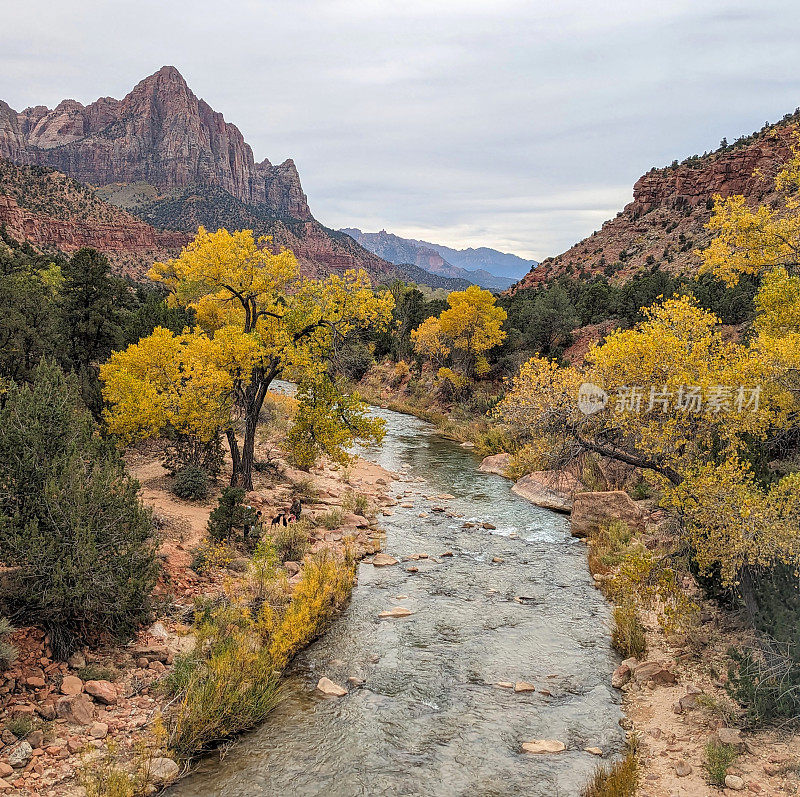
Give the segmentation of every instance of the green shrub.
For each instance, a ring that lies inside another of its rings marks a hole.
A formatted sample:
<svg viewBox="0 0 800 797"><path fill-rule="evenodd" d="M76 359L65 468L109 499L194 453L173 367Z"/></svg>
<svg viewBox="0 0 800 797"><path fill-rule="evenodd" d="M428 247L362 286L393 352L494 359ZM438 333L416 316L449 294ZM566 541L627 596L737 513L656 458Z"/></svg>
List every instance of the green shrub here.
<svg viewBox="0 0 800 797"><path fill-rule="evenodd" d="M755 727L773 723L800 723L800 665L794 657L786 656L784 651L772 650L769 654L769 665L765 660L763 652L745 649L731 652L732 664L729 669L728 692L745 710L744 722Z"/></svg>
<svg viewBox="0 0 800 797"><path fill-rule="evenodd" d="M280 701L278 678L267 647L262 644L254 633L254 624L247 613L234 607L220 609L199 631L198 645L203 644L203 654L196 652L179 658L165 685L175 702L175 709L168 721L170 747L181 756L190 757L239 732L261 723Z"/></svg>
<svg viewBox="0 0 800 797"><path fill-rule="evenodd" d="M608 765L599 765L589 781L581 791L581 797L635 797L639 780L639 768L637 758L637 745L635 739L630 741L624 758Z"/></svg>
<svg viewBox="0 0 800 797"><path fill-rule="evenodd" d="M195 465L188 465L177 472L172 487L172 492L178 497L185 500L198 500L206 497L208 493L208 476L203 469Z"/></svg>
<svg viewBox="0 0 800 797"><path fill-rule="evenodd" d="M285 575L275 567L273 548L265 539L257 548L251 563L251 586L255 601L238 603L205 601L198 603L195 613L196 643L193 650L177 659L174 667L162 683L162 688L172 699L172 708L167 718L170 746L181 756L190 757L262 721L277 704L281 696L279 677L293 656L318 636L349 597L354 582L355 564L349 552L343 559L326 550L308 558L301 578L289 597L285 589ZM279 594L281 599L270 601L271 593Z"/></svg>
<svg viewBox="0 0 800 797"><path fill-rule="evenodd" d="M717 786L724 786L728 767L734 762L738 755L737 749L735 745L723 744L716 740L712 740L707 743L704 749L706 759L704 765L709 777L710 783Z"/></svg>
<svg viewBox="0 0 800 797"><path fill-rule="evenodd" d="M245 506L243 502L246 496L246 491L240 487L228 487L223 489L216 508L210 514L208 522L208 530L210 538L215 542L235 539L237 535L237 529L243 529L245 525L255 523L255 514L252 508Z"/></svg>
<svg viewBox="0 0 800 797"><path fill-rule="evenodd" d="M284 526L278 526L273 538L273 542L278 558L281 562L292 561L302 561L308 550L309 546L308 536L311 528L310 522L304 519Z"/></svg>
<svg viewBox="0 0 800 797"><path fill-rule="evenodd" d="M631 495L634 500L641 500L649 498L652 494L652 490L648 482L644 479L640 479L633 487L631 490Z"/></svg>
<svg viewBox="0 0 800 797"><path fill-rule="evenodd" d="M0 672L9 668L17 660L18 654L16 648L4 639L12 633L16 630L12 627L7 618L0 616Z"/></svg>
<svg viewBox="0 0 800 797"><path fill-rule="evenodd" d="M642 660L647 653L647 644L644 629L639 619L636 607L630 601L614 607L613 612L612 646L625 658L632 657Z"/></svg>
<svg viewBox="0 0 800 797"><path fill-rule="evenodd" d="M342 508L346 511L353 512L359 515L365 516L370 512L371 506L368 497L361 493L357 493L350 489L345 495L342 502Z"/></svg>
<svg viewBox="0 0 800 797"><path fill-rule="evenodd" d="M43 361L35 371L33 385L10 385L0 416L0 544L5 564L19 569L8 594L0 596L10 610L46 629L56 658L65 658L85 643L107 636L128 637L150 613L151 595L158 573L151 515L138 499L138 483L127 476L120 455L99 437L92 417L80 401L74 378L64 376L55 365Z"/></svg>
<svg viewBox="0 0 800 797"><path fill-rule="evenodd" d="M31 733L34 728L34 722L29 716L16 716L6 721L6 729L10 731L13 735L19 739L23 739Z"/></svg>

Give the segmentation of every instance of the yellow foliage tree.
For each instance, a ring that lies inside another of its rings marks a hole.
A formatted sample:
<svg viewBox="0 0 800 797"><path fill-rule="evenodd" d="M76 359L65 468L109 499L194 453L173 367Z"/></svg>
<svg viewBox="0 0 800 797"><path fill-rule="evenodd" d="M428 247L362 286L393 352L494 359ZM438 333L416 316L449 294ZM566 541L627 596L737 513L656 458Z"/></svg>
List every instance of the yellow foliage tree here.
<svg viewBox="0 0 800 797"><path fill-rule="evenodd" d="M466 290L451 292L447 299L449 307L436 318L428 319L410 334L416 351L429 359L437 366L443 365L451 352L459 358L464 372L471 377L476 371L476 365L483 359L481 355L502 343L506 336L502 326L507 317L506 311L497 305L493 293L471 284ZM481 366L480 371L486 373L486 368Z"/></svg>
<svg viewBox="0 0 800 797"><path fill-rule="evenodd" d="M588 451L650 471L662 478L666 502L680 511L694 556L704 572L717 567L724 585L737 584L745 568L781 561L793 561L800 550L800 516L795 503L786 500L797 478L787 477L766 493L743 464L755 444L791 424L791 393L778 381L773 381L774 364L766 360L757 341L746 345L724 340L716 316L698 307L691 297L677 297L647 309L645 320L631 330L617 331L588 352L585 369L563 368L540 357L526 363L496 411L498 417L525 430L547 467L558 468ZM607 404L588 414L578 401L582 384L605 390Z"/></svg>
<svg viewBox="0 0 800 797"><path fill-rule="evenodd" d="M326 364L334 345L355 328L388 326L394 301L388 292L375 293L365 272L352 270L320 280L302 278L294 255L290 251L271 252L267 238L256 241L251 230L209 232L202 228L177 259L155 263L149 276L169 288L171 302L196 310L197 326L168 343L163 329L123 353L114 355L100 373L109 405L108 422L130 438L162 433L167 422L206 435L219 420L228 440L233 461L233 483L251 490L255 437L260 411L271 382L280 375L297 382L302 392L314 384L317 390L333 390ZM379 434L376 424L350 423L360 406L359 402L328 402L332 416L309 432L315 451L326 450L342 458L345 443L353 438L340 429ZM143 370L138 364L161 345L168 360L181 362L174 387L164 388L159 368ZM142 383L141 399L124 399L124 382L131 388L137 379ZM179 412L165 413L161 396ZM190 399L193 394L207 396L204 403ZM193 408L186 419L181 414L190 403Z"/></svg>

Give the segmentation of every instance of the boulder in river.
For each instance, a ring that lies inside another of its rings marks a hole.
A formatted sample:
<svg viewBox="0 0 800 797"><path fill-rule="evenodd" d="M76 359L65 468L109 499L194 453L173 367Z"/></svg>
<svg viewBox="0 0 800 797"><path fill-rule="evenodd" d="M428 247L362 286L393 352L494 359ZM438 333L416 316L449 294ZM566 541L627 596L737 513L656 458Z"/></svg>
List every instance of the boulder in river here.
<svg viewBox="0 0 800 797"><path fill-rule="evenodd" d="M539 739L523 743L522 747L522 751L527 753L542 754L563 752L567 746L561 741L553 739Z"/></svg>
<svg viewBox="0 0 800 797"><path fill-rule="evenodd" d="M335 683L325 676L319 679L316 689L326 695L331 696L341 697L348 694L347 690L343 687Z"/></svg>
<svg viewBox="0 0 800 797"><path fill-rule="evenodd" d="M505 477L510 464L511 455L504 452L497 454L488 456L483 459L478 469L483 472L491 473Z"/></svg>
<svg viewBox="0 0 800 797"><path fill-rule="evenodd" d="M388 554L384 553L375 554L372 560L372 564L376 567L381 567L394 565L398 563L398 560Z"/></svg>
<svg viewBox="0 0 800 797"><path fill-rule="evenodd" d="M535 471L519 479L512 487L512 491L537 506L565 513L569 513L572 509L574 497L580 490L585 490L585 486L571 473L559 471Z"/></svg>
<svg viewBox="0 0 800 797"><path fill-rule="evenodd" d="M576 494L573 503L571 517L571 536L582 538L591 536L598 531L601 526L611 521L621 521L627 524L633 532L644 532L644 517L642 511L626 492L618 490L603 492L583 492Z"/></svg>
<svg viewBox="0 0 800 797"><path fill-rule="evenodd" d="M409 616L413 614L413 612L407 608L402 606L398 606L388 610L382 611L378 616L382 618L399 618Z"/></svg>
<svg viewBox="0 0 800 797"><path fill-rule="evenodd" d="M525 692L532 692L536 690L536 686L527 682L522 681L514 683L514 691L518 693Z"/></svg>

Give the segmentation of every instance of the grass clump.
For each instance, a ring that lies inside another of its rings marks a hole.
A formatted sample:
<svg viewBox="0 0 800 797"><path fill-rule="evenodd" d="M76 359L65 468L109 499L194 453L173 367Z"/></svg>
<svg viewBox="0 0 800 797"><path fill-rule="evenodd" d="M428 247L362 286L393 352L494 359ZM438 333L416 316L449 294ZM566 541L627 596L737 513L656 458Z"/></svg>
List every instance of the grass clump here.
<svg viewBox="0 0 800 797"><path fill-rule="evenodd" d="M727 770L736 759L738 755L736 745L724 744L716 740L711 740L706 745L704 749L705 755L705 761L704 766L708 774L710 783L717 786L724 786Z"/></svg>
<svg viewBox="0 0 800 797"><path fill-rule="evenodd" d="M637 757L637 743L633 738L628 744L625 756L620 760L607 765L599 765L590 779L581 792L581 797L635 797L639 779L639 769Z"/></svg>
<svg viewBox="0 0 800 797"><path fill-rule="evenodd" d="M309 535L311 528L310 522L305 518L284 527L279 525L273 537L273 542L277 556L281 563L288 561L302 561L309 548Z"/></svg>
<svg viewBox="0 0 800 797"><path fill-rule="evenodd" d="M281 698L280 675L294 655L319 635L349 596L354 581L355 565L351 554L341 557L324 550L306 559L302 577L289 598L284 574L277 571L275 548L265 540L257 549L251 564L250 590L241 594L237 601L227 598L216 605L206 605L196 612L196 646L190 653L178 658L163 687L174 703L167 724L170 747L181 757L189 758L211 748L220 742L263 721Z"/></svg>
<svg viewBox="0 0 800 797"><path fill-rule="evenodd" d="M346 511L355 513L362 516L366 516L370 513L371 507L368 497L366 495L350 490L345 495L342 502L342 508Z"/></svg>
<svg viewBox="0 0 800 797"><path fill-rule="evenodd" d="M188 465L177 472L172 487L172 492L178 497L185 500L198 500L206 498L208 494L209 482L207 473L201 468L195 465Z"/></svg>
<svg viewBox="0 0 800 797"><path fill-rule="evenodd" d="M170 746L178 755L188 757L208 749L228 737L261 722L279 702L278 678L267 648L261 642L258 624L245 607L233 605L220 608L198 628L198 648L186 657L182 657L164 684L177 703L169 723Z"/></svg>
<svg viewBox="0 0 800 797"><path fill-rule="evenodd" d="M6 641L6 637L10 636L15 630L6 617L0 616L0 671L6 670L14 664L18 657L18 653L16 649L13 645Z"/></svg>
<svg viewBox="0 0 800 797"><path fill-rule="evenodd" d="M78 676L84 681L101 680L113 682L119 679L119 672L116 668L103 666L91 663L76 671Z"/></svg>
<svg viewBox="0 0 800 797"><path fill-rule="evenodd" d="M639 618L637 609L633 603L626 602L614 607L612 614L613 619L612 644L617 651L626 658L631 657L642 660L647 652L647 643L644 628Z"/></svg>
<svg viewBox="0 0 800 797"><path fill-rule="evenodd" d="M17 739L23 739L29 735L34 728L34 722L29 716L17 716L9 719L6 723L6 729L10 731Z"/></svg>
<svg viewBox="0 0 800 797"><path fill-rule="evenodd" d="M730 651L732 663L729 669L728 693L745 708L744 722L752 728L773 724L796 726L800 723L800 663L797 659L797 654L787 656L784 650L771 650L768 663L762 651L744 649Z"/></svg>
<svg viewBox="0 0 800 797"><path fill-rule="evenodd" d="M339 509L333 509L329 511L321 514L315 519L317 524L318 525L330 530L336 529L340 527L343 521L343 512Z"/></svg>
<svg viewBox="0 0 800 797"><path fill-rule="evenodd" d="M158 715L145 734L136 739L131 750L122 751L114 741L108 741L100 751L91 751L85 755L78 773L78 778L86 793L86 797L142 797L154 793L154 788L151 783L151 771L154 758L165 756L163 748L166 741L166 732L162 719Z"/></svg>

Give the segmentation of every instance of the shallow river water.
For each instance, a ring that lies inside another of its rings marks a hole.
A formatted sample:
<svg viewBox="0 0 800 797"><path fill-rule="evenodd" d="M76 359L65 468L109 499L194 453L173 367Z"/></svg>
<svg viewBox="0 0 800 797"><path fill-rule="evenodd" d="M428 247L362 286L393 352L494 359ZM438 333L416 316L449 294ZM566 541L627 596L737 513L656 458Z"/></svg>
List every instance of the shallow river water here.
<svg viewBox="0 0 800 797"><path fill-rule="evenodd" d="M222 759L211 755L194 774L170 789L170 797L208 797L404 795L492 797L576 795L599 761L582 748L595 745L611 756L623 746L618 697L609 685L614 663L609 643L607 604L588 576L583 545L569 536L568 520L514 496L506 479L477 471L478 461L467 449L437 436L433 427L419 419L385 410L375 410L388 424L383 444L364 450L363 456L405 476L392 484L394 495L411 489L414 509L395 507L393 516L379 518L387 533L383 550L399 558L424 551L434 558L380 568L363 563L350 604L324 636L297 658L287 682L286 699L262 727L242 737ZM348 676L363 678L366 684L343 698L326 698L314 689L322 675L346 686ZM568 745L565 752L551 755L521 754L521 743L536 738L556 738ZM495 683L525 681L536 684L537 692L517 694ZM406 618L379 619L378 614L400 604L415 612ZM491 522L497 529L461 528L464 521ZM431 509L441 505L464 516L452 519ZM426 500L440 492L456 496L450 501ZM416 575L406 572L408 563L420 567Z"/></svg>

